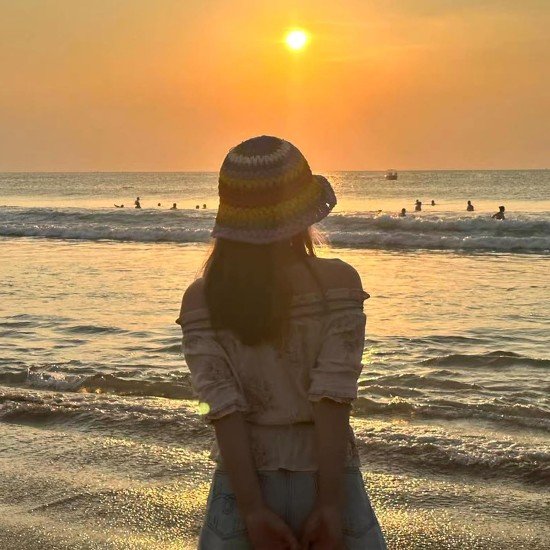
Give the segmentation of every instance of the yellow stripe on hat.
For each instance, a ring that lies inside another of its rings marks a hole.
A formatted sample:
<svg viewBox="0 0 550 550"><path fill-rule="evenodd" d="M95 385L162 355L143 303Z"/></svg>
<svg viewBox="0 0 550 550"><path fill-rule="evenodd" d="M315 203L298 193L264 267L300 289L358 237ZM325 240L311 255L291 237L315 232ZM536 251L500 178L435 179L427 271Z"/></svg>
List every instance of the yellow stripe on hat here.
<svg viewBox="0 0 550 550"><path fill-rule="evenodd" d="M226 204L220 205L217 220L220 224L242 228L265 228L274 227L294 218L305 210L310 209L312 204L315 204L322 191L321 187L315 178L312 178L312 182L301 191L300 194L290 199L268 207L252 207L242 208L231 206Z"/></svg>

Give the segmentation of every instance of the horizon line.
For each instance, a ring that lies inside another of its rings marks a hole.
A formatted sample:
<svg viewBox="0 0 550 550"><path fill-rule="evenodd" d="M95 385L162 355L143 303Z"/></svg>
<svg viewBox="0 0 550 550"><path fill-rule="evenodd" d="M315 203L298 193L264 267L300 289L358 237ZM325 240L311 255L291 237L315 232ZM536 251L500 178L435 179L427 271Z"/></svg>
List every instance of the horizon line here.
<svg viewBox="0 0 550 550"><path fill-rule="evenodd" d="M219 170L5 170L0 170L0 174L102 174L132 174L161 173L172 174L176 173L185 174L214 174L219 172ZM550 167L542 168L442 168L432 169L426 168L404 169L394 169L398 172L490 172L531 171L549 171ZM355 173L362 172L383 173L391 169L336 169L334 170L317 170L313 173Z"/></svg>

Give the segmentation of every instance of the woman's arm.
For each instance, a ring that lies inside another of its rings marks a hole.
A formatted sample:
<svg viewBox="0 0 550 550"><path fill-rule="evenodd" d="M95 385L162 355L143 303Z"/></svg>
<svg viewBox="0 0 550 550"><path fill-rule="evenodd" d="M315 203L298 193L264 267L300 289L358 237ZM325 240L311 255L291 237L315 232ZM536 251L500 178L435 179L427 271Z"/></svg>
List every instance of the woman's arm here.
<svg viewBox="0 0 550 550"><path fill-rule="evenodd" d="M255 550L265 550L282 549L299 550L299 544L292 531L281 518L267 508L263 500L250 446L245 420L241 412L235 412L213 421L217 439L224 466L227 471L240 513L246 525L249 538Z"/></svg>
<svg viewBox="0 0 550 550"><path fill-rule="evenodd" d="M350 405L346 403L339 403L329 399L323 399L313 404L313 410L315 426L317 458L319 477L318 507L330 507L339 509L343 506L344 498L343 492L345 463L349 434L349 423Z"/></svg>
<svg viewBox="0 0 550 550"><path fill-rule="evenodd" d="M328 312L323 332L321 349L311 373L309 392L315 426L316 452L319 480L319 488L315 507L303 527L302 540L304 548L344 549L342 522L342 512L346 502L345 485L345 468L350 434L349 419L351 402L357 397L357 380L362 369L361 360L364 346L365 324L366 317L363 312L362 303L368 296L363 290L359 274L350 266L341 262L338 269L338 288L349 290L343 297L345 307Z"/></svg>
<svg viewBox="0 0 550 550"><path fill-rule="evenodd" d="M220 451L225 469L227 470L240 512L243 518L250 512L263 506L263 501L255 468L250 450L249 439L242 413L237 412L223 417L213 422Z"/></svg>
<svg viewBox="0 0 550 550"><path fill-rule="evenodd" d="M309 516L303 528L301 540L303 549L316 548L321 548L329 550L339 550L344 548L342 525L342 511L345 500L344 489L344 472L347 447L350 405L343 403L339 403L329 399L323 399L313 404L313 411L315 426L317 459L319 480L319 488L315 507Z"/></svg>

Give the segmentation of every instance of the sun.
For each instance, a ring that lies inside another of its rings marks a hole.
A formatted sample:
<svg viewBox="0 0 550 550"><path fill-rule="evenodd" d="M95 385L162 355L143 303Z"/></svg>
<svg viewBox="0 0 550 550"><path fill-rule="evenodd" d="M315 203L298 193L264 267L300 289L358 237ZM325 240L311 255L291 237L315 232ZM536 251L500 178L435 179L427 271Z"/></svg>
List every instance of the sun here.
<svg viewBox="0 0 550 550"><path fill-rule="evenodd" d="M302 50L307 44L309 40L308 34L303 30L299 29L295 29L287 33L285 40L288 47L293 50Z"/></svg>

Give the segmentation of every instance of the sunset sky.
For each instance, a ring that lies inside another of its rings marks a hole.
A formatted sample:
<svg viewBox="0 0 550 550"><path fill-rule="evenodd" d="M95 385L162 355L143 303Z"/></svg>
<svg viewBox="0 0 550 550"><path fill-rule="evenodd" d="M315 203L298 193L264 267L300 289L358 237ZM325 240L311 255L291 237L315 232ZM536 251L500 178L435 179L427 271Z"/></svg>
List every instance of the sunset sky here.
<svg viewBox="0 0 550 550"><path fill-rule="evenodd" d="M265 133L288 138L301 148L316 170L491 168L550 168L550 2L546 0L92 0L0 0L0 171L124 171L217 170L228 148L248 137ZM310 38L305 48L294 52L285 45L285 34L296 27L306 30Z"/></svg>

